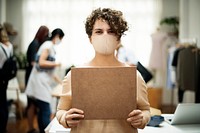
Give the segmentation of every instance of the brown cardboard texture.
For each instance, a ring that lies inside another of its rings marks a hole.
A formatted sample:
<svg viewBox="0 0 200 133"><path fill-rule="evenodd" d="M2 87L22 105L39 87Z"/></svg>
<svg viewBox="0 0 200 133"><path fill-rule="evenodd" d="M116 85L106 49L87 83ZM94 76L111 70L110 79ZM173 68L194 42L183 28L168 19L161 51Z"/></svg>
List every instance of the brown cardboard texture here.
<svg viewBox="0 0 200 133"><path fill-rule="evenodd" d="M127 119L129 113L135 109L136 109L136 67L106 67L96 68L89 67L91 68L72 68L71 72L72 72L71 80L72 90L72 107L80 109L84 111L85 119Z"/></svg>

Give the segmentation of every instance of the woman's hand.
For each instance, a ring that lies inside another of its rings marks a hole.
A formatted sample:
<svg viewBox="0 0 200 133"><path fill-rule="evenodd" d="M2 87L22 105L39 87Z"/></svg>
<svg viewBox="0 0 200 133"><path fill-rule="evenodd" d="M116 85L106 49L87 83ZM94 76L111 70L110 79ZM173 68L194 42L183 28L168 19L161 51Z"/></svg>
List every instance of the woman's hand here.
<svg viewBox="0 0 200 133"><path fill-rule="evenodd" d="M142 124L143 126L143 116L144 118L142 111L140 110L133 110L128 116L128 117L127 121L135 128L140 128L141 126Z"/></svg>
<svg viewBox="0 0 200 133"><path fill-rule="evenodd" d="M66 125L71 128L72 127L74 127L78 125L82 118L83 120L84 116L84 112L82 110L74 108L72 108L66 112L65 119Z"/></svg>

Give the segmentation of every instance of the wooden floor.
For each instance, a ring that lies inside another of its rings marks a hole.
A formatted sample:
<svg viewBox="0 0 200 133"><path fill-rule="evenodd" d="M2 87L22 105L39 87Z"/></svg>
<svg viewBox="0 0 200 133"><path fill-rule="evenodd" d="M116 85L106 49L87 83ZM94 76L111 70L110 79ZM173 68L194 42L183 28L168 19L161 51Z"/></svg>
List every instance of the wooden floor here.
<svg viewBox="0 0 200 133"><path fill-rule="evenodd" d="M27 133L28 129L28 126L26 117L25 116L21 119L18 118L17 120L15 117L10 117L8 122L7 129L8 133ZM162 106L161 112L164 113L174 113L175 107L170 106L166 105L167 106ZM38 127L37 124L37 120L35 117L34 123L34 127L38 128L36 127Z"/></svg>
<svg viewBox="0 0 200 133"><path fill-rule="evenodd" d="M9 118L8 125L7 124L7 129L8 133L27 133L28 129L28 125L27 120L25 117L21 119L11 118ZM34 123L34 127L38 128L36 127L39 127L37 125L37 121L35 118Z"/></svg>

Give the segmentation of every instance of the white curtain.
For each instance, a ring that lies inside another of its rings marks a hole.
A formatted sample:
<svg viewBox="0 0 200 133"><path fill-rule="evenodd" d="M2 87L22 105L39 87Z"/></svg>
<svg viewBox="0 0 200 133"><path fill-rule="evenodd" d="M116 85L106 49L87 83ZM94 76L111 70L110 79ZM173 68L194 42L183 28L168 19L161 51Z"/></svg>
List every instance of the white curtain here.
<svg viewBox="0 0 200 133"><path fill-rule="evenodd" d="M128 22L130 27L128 32L126 32L126 35L122 37L122 44L133 52L137 57L143 65L147 66L151 49L151 40L150 35L156 28L160 19L161 7L161 0L23 0L23 18L24 16L23 23L23 50L25 51L32 40L39 27L42 25L46 25L51 31L55 28L60 28L64 30L65 36L63 39L62 43L57 49L57 60L68 66L74 64L74 65L83 63L91 59L94 53L91 45L87 36L85 32L85 25L84 25L86 17L90 14L93 9L100 7L108 7L120 10L124 13L125 18Z"/></svg>

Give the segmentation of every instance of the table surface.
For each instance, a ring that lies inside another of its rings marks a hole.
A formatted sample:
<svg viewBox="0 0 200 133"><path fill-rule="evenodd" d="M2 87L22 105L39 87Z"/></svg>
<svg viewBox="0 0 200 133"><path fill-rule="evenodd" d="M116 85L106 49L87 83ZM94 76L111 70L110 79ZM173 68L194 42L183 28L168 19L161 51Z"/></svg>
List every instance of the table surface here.
<svg viewBox="0 0 200 133"><path fill-rule="evenodd" d="M200 124L180 125L171 125L165 121L163 122L158 126L160 127L155 127L147 126L143 129L138 129L138 133L200 133ZM54 118L48 126L45 131L49 133L56 133L60 132L65 133L70 133L70 129L69 128L65 128L61 125L58 122L56 118Z"/></svg>

